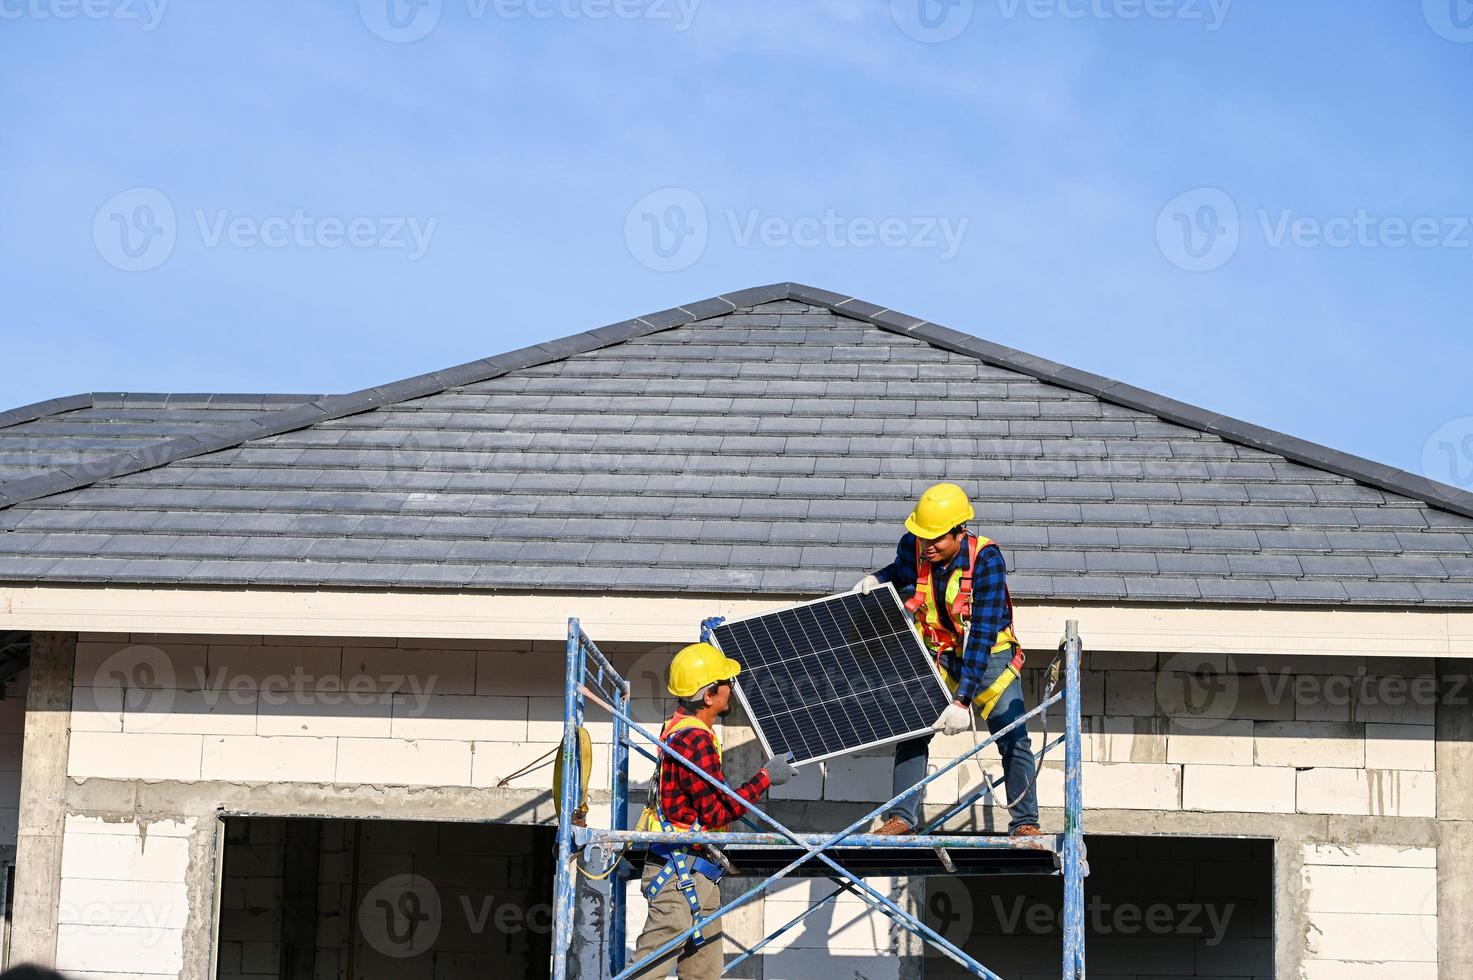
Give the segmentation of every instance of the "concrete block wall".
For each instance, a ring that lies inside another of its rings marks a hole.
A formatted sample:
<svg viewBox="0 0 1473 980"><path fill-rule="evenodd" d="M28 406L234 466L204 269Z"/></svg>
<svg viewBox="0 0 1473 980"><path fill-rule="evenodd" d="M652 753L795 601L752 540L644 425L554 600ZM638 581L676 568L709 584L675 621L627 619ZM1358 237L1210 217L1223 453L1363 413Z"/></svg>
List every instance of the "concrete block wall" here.
<svg viewBox="0 0 1473 980"><path fill-rule="evenodd" d="M1407 659L1137 655L1089 653L1083 679L1085 713L1084 766L1085 804L1089 808L1347 815L1424 818L1436 815L1435 745L1436 684L1432 661ZM1041 806L1063 806L1062 751L1055 750L1039 783ZM955 785L945 776L930 802L949 800L979 782L976 766L969 762L959 770ZM933 741L932 764L943 764L974 744L972 735ZM1042 694L1042 671L1028 671L1030 705ZM1001 770L990 747L981 757L994 778ZM1051 733L1061 731L1061 714L1053 714ZM1033 726L1034 751L1041 747L1038 726Z"/></svg>
<svg viewBox="0 0 1473 980"><path fill-rule="evenodd" d="M68 773L73 780L96 778L164 781L287 782L487 787L558 747L562 731L563 656L559 644L358 639L92 634L78 642ZM587 720L597 748L590 788L607 789L611 725L595 710ZM665 701L651 696L636 701L635 713L642 723L658 726ZM551 785L547 766L508 785L545 788ZM649 765L639 760L632 769L636 777L648 778ZM631 666L649 650L623 655ZM668 651L655 658L667 664Z"/></svg>
<svg viewBox="0 0 1473 980"><path fill-rule="evenodd" d="M179 976L185 962L185 928L193 909L186 882L191 858L191 840L197 828L194 821L122 822L70 814L67 818L62 858L56 967L70 978L166 978Z"/></svg>
<svg viewBox="0 0 1473 980"><path fill-rule="evenodd" d="M1407 659L1191 657L1103 653L1089 653L1083 679L1085 805L1092 809L1281 813L1431 818L1436 812L1435 746L1435 684L1432 661ZM892 748L880 748L803 770L803 777L774 792L774 799L845 802L881 802L890 795ZM982 783L982 769L995 778L1001 775L1000 756L992 745L929 787L928 804L953 803ZM1063 807L1063 746L1052 750L1037 784L1042 807ZM930 748L933 773L971 748L987 734L935 737ZM1044 673L1040 664L1024 673L1030 707L1043 695ZM1054 708L1050 720L1050 739L1062 733L1062 709ZM1030 725L1035 753L1043 747L1041 726Z"/></svg>
<svg viewBox="0 0 1473 980"><path fill-rule="evenodd" d="M68 775L74 783L190 784L273 787L303 785L311 794L350 794L368 786L485 789L555 747L561 730L562 644L110 634L82 636L77 649ZM1380 821L1377 839L1399 840L1397 827L1411 827L1405 839L1424 847L1437 810L1435 704L1411 692L1432 675L1427 661L1354 658L1191 658L1089 653L1084 683L1086 804L1100 822L1113 813L1148 813L1142 832L1230 833L1241 815L1298 820L1292 833L1316 843L1341 843L1355 820ZM805 769L795 782L774 792L774 804L803 829L835 829L889 795L891 749L884 748ZM606 650L636 686L635 716L653 729L669 708L662 681L672 648L647 646ZM761 760L749 730L737 715L724 728L729 774L740 780ZM1062 750L1057 748L1038 781L1047 826L1062 804ZM935 785L928 801L934 813L982 778L970 762ZM609 725L595 709L588 722L598 748L592 786L596 794L607 785ZM933 741L932 764L938 767L973 743L968 735ZM767 900L733 921L731 934L759 936ZM510 783L511 790L545 794L551 773L545 768ZM888 938L867 950L844 948L851 958L894 959L897 946ZM1005 827L1006 815L984 806L973 811L975 827ZM1041 661L1024 675L1029 699L1036 704L1042 689ZM1298 950L1310 961L1350 962L1322 956L1306 937ZM846 943L864 930L846 925L832 941ZM991 775L1000 772L994 748L981 756ZM643 910L635 899L629 931L637 935ZM592 820L607 821L607 804L596 800ZM802 958L802 946L777 950L776 955ZM1061 712L1052 715L1051 736L1061 732ZM636 779L648 776L649 766L635 763Z"/></svg>
<svg viewBox="0 0 1473 980"><path fill-rule="evenodd" d="M13 863L16 845L20 789L20 776L29 671L23 671L4 683L0 697L0 859L7 863Z"/></svg>
<svg viewBox="0 0 1473 980"><path fill-rule="evenodd" d="M1309 930L1307 954L1302 966L1304 980L1369 980L1394 977L1398 980L1434 980L1438 977L1437 848L1407 848L1382 845L1311 845L1304 848L1301 880L1305 891Z"/></svg>

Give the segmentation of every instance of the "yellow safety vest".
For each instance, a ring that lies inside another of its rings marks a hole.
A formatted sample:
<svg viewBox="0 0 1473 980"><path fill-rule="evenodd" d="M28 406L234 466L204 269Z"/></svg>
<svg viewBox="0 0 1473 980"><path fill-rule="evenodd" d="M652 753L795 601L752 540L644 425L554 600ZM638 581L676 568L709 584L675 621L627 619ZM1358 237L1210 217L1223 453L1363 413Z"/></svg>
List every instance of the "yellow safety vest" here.
<svg viewBox="0 0 1473 980"><path fill-rule="evenodd" d="M990 538L967 533L962 537L962 548L971 548L967 566L951 574L945 592L945 603L953 628L948 630L942 621L935 591L935 581L917 538L916 553L917 582L914 596L906 605L915 618L917 631L925 645L936 655L937 665L950 693L955 694L960 682L942 666L942 654L964 646L971 613L973 574L977 559L984 548L996 544ZM1025 657L1012 625L1012 605L1010 592L1004 592L1011 622L998 635L990 652L995 654L1015 650L1015 655L1009 666L995 682L972 699L984 719L988 717L1007 688L1020 677Z"/></svg>
<svg viewBox="0 0 1473 980"><path fill-rule="evenodd" d="M932 652L939 654L963 645L971 614L973 570L978 557L984 548L995 545L994 540L969 533L963 536L962 547L972 546L968 566L951 575L945 591L945 607L949 612L953 628L949 631L943 624L935 593L935 581L928 562L924 559L917 539L917 580L915 597L908 603L923 641ZM996 653L1019 644L1011 624L999 633L991 652ZM1009 593L1006 598L1010 614L1013 609Z"/></svg>

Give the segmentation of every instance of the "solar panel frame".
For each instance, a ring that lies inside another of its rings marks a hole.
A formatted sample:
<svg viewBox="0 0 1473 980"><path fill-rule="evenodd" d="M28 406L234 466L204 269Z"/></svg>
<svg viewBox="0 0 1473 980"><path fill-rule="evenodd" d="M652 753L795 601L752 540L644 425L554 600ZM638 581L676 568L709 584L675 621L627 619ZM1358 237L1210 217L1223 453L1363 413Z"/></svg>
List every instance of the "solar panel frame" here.
<svg viewBox="0 0 1473 980"><path fill-rule="evenodd" d="M936 665L914 628L913 620L892 583L884 583L877 589L872 590L871 594L882 591L889 596L905 629L893 636L904 635L924 668L915 673L914 680L924 680L929 677L940 699L936 711L937 718L952 697ZM932 733L931 720L921 727L887 735L881 738L796 760L794 764L799 767ZM860 594L857 589L766 612L729 620L712 631L711 642L720 650L720 631L751 621L793 612L805 608ZM760 745L767 756L776 754L760 717L742 685L742 678L738 675L733 688L752 726ZM723 654L733 655L722 649ZM750 669L744 664L744 672Z"/></svg>

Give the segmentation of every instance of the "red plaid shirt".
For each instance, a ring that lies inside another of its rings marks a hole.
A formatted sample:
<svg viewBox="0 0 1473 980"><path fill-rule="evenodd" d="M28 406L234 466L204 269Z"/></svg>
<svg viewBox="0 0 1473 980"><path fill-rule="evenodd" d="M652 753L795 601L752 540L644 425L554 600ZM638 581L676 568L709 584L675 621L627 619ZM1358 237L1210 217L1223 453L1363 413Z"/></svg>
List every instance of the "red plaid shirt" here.
<svg viewBox="0 0 1473 980"><path fill-rule="evenodd" d="M742 817L747 809L679 763L669 759L662 759L660 769L660 804L666 819L678 825L700 824L703 829L722 827ZM701 769L722 782L726 782L719 753L711 735L701 728L691 727L676 732L666 740L672 749ZM768 773L763 768L741 787L733 787L744 800L754 802L771 787ZM672 722L691 713L679 707L671 718Z"/></svg>

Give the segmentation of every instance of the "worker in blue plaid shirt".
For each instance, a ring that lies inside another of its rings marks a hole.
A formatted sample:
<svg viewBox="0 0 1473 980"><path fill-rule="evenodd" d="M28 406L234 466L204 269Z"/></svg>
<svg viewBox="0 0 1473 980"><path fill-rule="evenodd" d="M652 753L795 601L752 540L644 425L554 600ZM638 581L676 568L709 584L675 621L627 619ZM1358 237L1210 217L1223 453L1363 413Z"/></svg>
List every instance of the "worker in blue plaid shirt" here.
<svg viewBox="0 0 1473 980"><path fill-rule="evenodd" d="M1022 651L1013 630L1013 612L1006 579L1006 562L995 542L967 531L966 524L976 513L962 488L945 482L927 489L905 523L907 530L898 543L895 561L859 582L856 590L866 593L886 582L913 593L906 603L927 647L934 654L953 699L932 727L953 736L973 727L973 711L977 710L994 734L1027 712L1021 684ZM1025 723L998 739L1011 815L1009 832L1014 836L1039 836L1034 757ZM898 795L926 777L931 734L897 744L892 796ZM897 804L874 832L887 835L912 833L920 826L924 790Z"/></svg>

